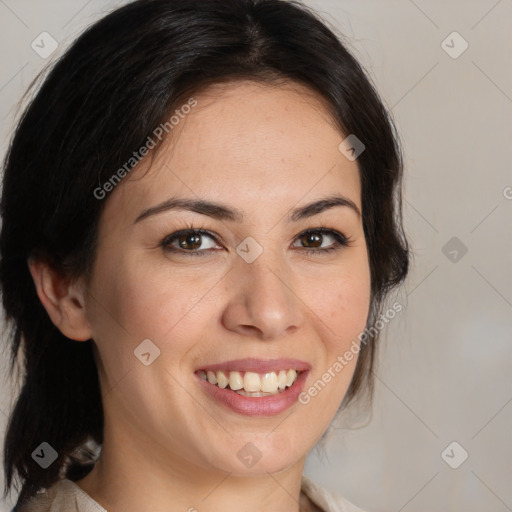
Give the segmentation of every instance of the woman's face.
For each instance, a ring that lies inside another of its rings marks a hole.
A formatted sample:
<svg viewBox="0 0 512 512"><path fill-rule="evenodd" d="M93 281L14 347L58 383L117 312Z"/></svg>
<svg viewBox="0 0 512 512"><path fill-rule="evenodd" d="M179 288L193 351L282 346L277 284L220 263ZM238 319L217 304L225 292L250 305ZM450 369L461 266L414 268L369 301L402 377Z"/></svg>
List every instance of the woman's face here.
<svg viewBox="0 0 512 512"><path fill-rule="evenodd" d="M153 161L141 161L107 197L99 228L99 247L87 298L87 316L97 350L105 413L105 442L140 459L149 457L167 467L246 474L277 472L300 462L328 427L350 384L358 357L337 364L365 327L370 300L369 264L361 216L361 191L357 162L349 160L337 149L343 137L331 124L324 106L314 95L298 87L272 87L245 82L216 87L195 97L197 104L179 121ZM284 392L268 397L243 396L219 385L226 385L220 370L235 388L242 384L271 390L283 385L296 369L303 370L294 384ZM202 213L182 208L160 209L139 217L143 212L172 199L213 203L222 207L203 208ZM340 195L355 204L323 208L321 200ZM211 369L219 384L203 381L200 371ZM188 228L209 232L187 234L171 239L169 235ZM337 240L337 233L350 239L346 247ZM307 391L320 379L315 396ZM303 208L319 201L317 207Z"/></svg>

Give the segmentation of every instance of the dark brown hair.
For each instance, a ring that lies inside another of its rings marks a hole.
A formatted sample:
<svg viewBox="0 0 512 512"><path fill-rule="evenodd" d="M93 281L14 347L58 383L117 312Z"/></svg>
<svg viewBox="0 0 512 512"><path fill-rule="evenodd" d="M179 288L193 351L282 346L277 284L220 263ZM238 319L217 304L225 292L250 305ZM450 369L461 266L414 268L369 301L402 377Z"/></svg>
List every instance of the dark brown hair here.
<svg viewBox="0 0 512 512"><path fill-rule="evenodd" d="M313 12L296 0L138 0L119 8L88 28L52 67L18 123L5 160L1 203L2 227L0 238L0 282L11 351L11 364L22 363L22 387L10 417L5 440L4 460L6 495L18 477L22 486L17 504L63 477L79 480L92 468L77 451L89 437L102 444L103 412L92 340L80 343L68 339L54 326L38 297L26 260L31 256L45 261L70 279L90 275L95 258L97 227L106 199L98 200L93 191L107 182L183 100L213 84L244 79L277 84L282 79L305 85L325 99L342 135L354 134L367 148L358 158L361 179L363 224L369 255L372 294L368 325L375 323L387 293L407 276L409 252L401 221L402 158L394 125L368 77L332 29ZM373 335L361 348L355 372L344 403L348 403L363 390L372 390L372 370L378 333ZM32 451L45 440L59 453L56 462L44 470L31 458Z"/></svg>

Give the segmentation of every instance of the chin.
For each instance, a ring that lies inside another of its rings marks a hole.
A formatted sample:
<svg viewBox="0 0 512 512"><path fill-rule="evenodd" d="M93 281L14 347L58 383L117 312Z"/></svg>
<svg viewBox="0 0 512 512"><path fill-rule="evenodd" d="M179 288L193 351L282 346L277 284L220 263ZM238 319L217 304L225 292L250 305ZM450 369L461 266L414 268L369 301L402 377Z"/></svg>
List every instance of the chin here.
<svg viewBox="0 0 512 512"><path fill-rule="evenodd" d="M221 471L228 472L236 476L262 476L283 471L296 464L308 454L304 450L304 440L297 439L297 446L290 446L290 437L284 430L280 436L278 431L271 433L267 439L270 430L264 434L256 436L252 434L245 436L240 436L235 440L231 440L226 450L213 456L214 460L210 458L209 462Z"/></svg>

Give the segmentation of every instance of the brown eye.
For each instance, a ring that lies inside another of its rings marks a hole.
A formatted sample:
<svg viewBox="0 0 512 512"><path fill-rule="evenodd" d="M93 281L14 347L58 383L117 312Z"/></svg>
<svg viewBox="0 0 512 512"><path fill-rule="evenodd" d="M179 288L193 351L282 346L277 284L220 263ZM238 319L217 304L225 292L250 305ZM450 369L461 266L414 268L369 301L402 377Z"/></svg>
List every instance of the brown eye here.
<svg viewBox="0 0 512 512"><path fill-rule="evenodd" d="M200 256L210 254L211 250L218 246L215 238L210 234L207 231L194 229L188 229L186 230L181 230L168 236L161 242L161 246L167 251L189 255ZM212 242L210 245L205 247L205 243L209 238Z"/></svg>
<svg viewBox="0 0 512 512"><path fill-rule="evenodd" d="M313 228L315 229L310 229L302 233L297 239L301 244L301 246L307 254L325 254L339 249L344 246L348 246L350 241L346 236L339 232L331 229L323 228ZM327 237L335 241L328 246L321 247Z"/></svg>
<svg viewBox="0 0 512 512"><path fill-rule="evenodd" d="M202 239L201 240L201 235L193 233L195 234L189 234L181 235L177 240L178 244L181 249L192 249L194 250L200 247Z"/></svg>
<svg viewBox="0 0 512 512"><path fill-rule="evenodd" d="M309 247L320 247L323 240L323 236L321 233L320 235L315 233L310 233L303 235L300 237L301 241Z"/></svg>

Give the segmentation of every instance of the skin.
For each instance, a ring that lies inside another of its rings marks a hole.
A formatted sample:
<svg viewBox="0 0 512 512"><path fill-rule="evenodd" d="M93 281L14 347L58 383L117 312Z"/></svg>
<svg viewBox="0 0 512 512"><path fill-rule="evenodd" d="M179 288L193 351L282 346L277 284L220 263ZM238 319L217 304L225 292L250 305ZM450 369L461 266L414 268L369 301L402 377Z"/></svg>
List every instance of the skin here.
<svg viewBox="0 0 512 512"><path fill-rule="evenodd" d="M274 358L293 357L309 362L313 366L304 389L308 389L347 350L365 326L370 302L370 272L361 216L347 206L338 206L294 223L286 222L289 210L336 193L351 199L361 211L361 190L357 161L348 161L337 148L344 137L331 122L322 98L296 84L273 86L244 82L216 86L194 97L199 103L175 128L153 159L139 163L107 197L99 228L99 246L91 281L68 282L39 261L29 263L40 299L57 327L72 340L94 339L105 413L104 445L99 463L78 485L108 511L243 511L297 512L305 458L331 422L349 386L357 360L357 355L306 405L298 403L279 415L252 417L238 414L211 400L196 382L194 371L205 364L246 357ZM216 201L244 211L244 222L237 223L183 210L171 210L133 223L141 211L173 196ZM203 235L199 248L209 254L201 258L167 251L159 244L168 235L191 226L212 231L220 242ZM306 248L331 247L336 240L328 233L316 243L299 236L306 228L331 228L351 238L350 245L329 253L307 255ZM162 351L152 365L144 366L134 355L133 350L147 337ZM264 250L254 262L248 263L235 252L238 244L250 235ZM248 441L258 447L262 458L250 468L243 466L236 454Z"/></svg>

